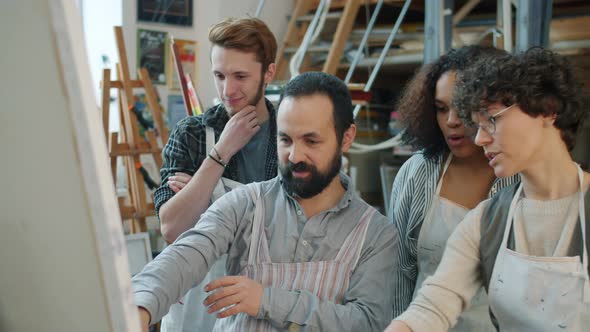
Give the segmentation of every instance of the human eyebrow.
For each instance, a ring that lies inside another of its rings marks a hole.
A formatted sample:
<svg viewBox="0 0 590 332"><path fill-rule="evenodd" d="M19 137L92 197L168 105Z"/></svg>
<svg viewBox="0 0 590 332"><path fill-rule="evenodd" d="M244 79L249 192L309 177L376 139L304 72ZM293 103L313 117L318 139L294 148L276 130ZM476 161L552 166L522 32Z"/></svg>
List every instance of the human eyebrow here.
<svg viewBox="0 0 590 332"><path fill-rule="evenodd" d="M320 134L315 132L308 132L303 135L304 138L309 138L318 139L320 138Z"/></svg>

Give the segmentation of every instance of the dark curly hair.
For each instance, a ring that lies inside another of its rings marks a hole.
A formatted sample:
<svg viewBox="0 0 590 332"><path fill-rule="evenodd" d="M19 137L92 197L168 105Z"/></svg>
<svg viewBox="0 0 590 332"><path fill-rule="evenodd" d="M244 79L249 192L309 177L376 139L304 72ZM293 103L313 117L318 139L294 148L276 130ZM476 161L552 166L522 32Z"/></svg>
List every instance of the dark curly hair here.
<svg viewBox="0 0 590 332"><path fill-rule="evenodd" d="M398 102L397 107L400 117L400 122L405 129L402 135L402 140L416 149L421 150L426 158L435 158L449 150L436 119L435 96L437 82L444 73L451 71L462 71L481 58L496 57L507 54L503 51L492 47L472 45L451 50L433 63L423 66L405 88L402 96Z"/></svg>
<svg viewBox="0 0 590 332"><path fill-rule="evenodd" d="M333 109L333 119L338 143L341 144L345 133L354 123L353 109L351 95L345 83L337 77L323 72L305 72L293 78L285 85L280 98L279 104L286 98L290 97L294 98L319 94L329 97L332 103Z"/></svg>
<svg viewBox="0 0 590 332"><path fill-rule="evenodd" d="M560 130L561 136L570 152L574 147L577 130L588 113L583 106L582 84L575 73L571 64L565 57L540 47L535 47L516 55L507 55L484 61L478 61L472 66L460 74L457 80L453 103L466 123L470 122L471 114L498 102L506 106L518 104L522 111L533 117L555 115L554 126Z"/></svg>

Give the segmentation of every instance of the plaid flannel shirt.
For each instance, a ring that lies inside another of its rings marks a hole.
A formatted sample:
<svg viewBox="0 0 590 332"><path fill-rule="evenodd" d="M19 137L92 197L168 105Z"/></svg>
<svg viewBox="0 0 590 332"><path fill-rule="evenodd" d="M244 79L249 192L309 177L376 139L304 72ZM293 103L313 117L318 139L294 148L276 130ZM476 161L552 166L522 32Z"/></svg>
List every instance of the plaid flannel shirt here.
<svg viewBox="0 0 590 332"><path fill-rule="evenodd" d="M215 140L217 141L229 119L227 112L223 104L219 104L207 110L204 114L197 116L189 116L180 121L172 132L166 145L163 150L163 164L160 171L161 179L161 185L154 193L155 211L159 217L159 208L175 194L168 186L168 178L178 172L186 173L192 176L199 168L207 156L205 126L213 128L215 135ZM277 176L277 156L276 137L277 133L276 122L276 112L271 102L265 98L266 107L269 111L269 125L270 133L268 140L265 162L265 180L269 180ZM222 176L237 181L238 177L238 169L235 161L232 157ZM259 162L257 159L250 162Z"/></svg>

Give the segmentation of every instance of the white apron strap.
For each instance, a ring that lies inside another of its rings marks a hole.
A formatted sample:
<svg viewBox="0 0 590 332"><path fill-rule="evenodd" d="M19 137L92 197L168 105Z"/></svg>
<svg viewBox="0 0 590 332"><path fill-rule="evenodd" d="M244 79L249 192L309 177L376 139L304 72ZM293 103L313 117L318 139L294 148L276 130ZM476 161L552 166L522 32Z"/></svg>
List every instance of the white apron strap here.
<svg viewBox="0 0 590 332"><path fill-rule="evenodd" d="M262 241L262 237L265 237L264 227L265 217L265 208L260 189L261 185L257 183L253 183L247 186L249 192L250 192L255 209L252 224L251 237L248 258L248 265L252 265L256 264L258 260L266 261L270 259L267 246L266 241Z"/></svg>
<svg viewBox="0 0 590 332"><path fill-rule="evenodd" d="M452 159L452 153L449 153L449 155L446 160L443 168L442 173L438 182L435 193L436 196L439 196L442 186L443 179L449 166Z"/></svg>
<svg viewBox="0 0 590 332"><path fill-rule="evenodd" d="M504 232L502 243L500 247L502 249L506 249L510 231L512 228L514 212L516 205L522 194L523 186L522 182L521 182L518 187L516 192L512 199L508 213L507 220Z"/></svg>
<svg viewBox="0 0 590 332"><path fill-rule="evenodd" d="M578 171L578 177L580 186L579 195L579 218L581 226L583 245L582 264L583 262L583 272L585 276L583 299L586 304L590 303L590 278L588 275L588 262L587 245L586 236L587 238L586 230L584 198L584 174L582 170L578 164L576 164Z"/></svg>
<svg viewBox="0 0 590 332"><path fill-rule="evenodd" d="M369 224L376 210L372 207L368 207L361 217L358 223L344 241L335 259L351 266L351 271L356 268L364 243Z"/></svg>
<svg viewBox="0 0 590 332"><path fill-rule="evenodd" d="M507 244L510 232L512 228L514 212L517 203L522 193L523 187L522 181L518 187L512 200L510 206L508 213L506 224L504 231L503 238L499 249L497 255L496 260L493 266L503 266L504 260L504 253L507 248Z"/></svg>
<svg viewBox="0 0 590 332"><path fill-rule="evenodd" d="M581 226L583 244L582 263L583 271L585 278L583 297L584 303L590 303L590 279L588 275L588 258L586 240L586 226L585 217L584 194L583 186L584 184L583 178L584 174L580 166L576 164L578 171L578 177L580 189L578 193L579 195L579 218ZM523 184L521 183L518 188L511 203L509 211L505 231L500 249L505 249L507 246L507 242L511 228L512 228L515 207L522 193L523 188Z"/></svg>

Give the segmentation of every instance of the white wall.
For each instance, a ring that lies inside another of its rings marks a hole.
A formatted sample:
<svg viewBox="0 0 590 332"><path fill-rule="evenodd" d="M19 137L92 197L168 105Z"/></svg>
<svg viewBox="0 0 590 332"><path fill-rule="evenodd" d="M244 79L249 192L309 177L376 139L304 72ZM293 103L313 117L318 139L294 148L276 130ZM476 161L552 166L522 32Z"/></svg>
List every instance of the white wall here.
<svg viewBox="0 0 590 332"><path fill-rule="evenodd" d="M78 0L83 18L84 36L85 44L88 56L95 96L97 105L101 106L101 95L100 82L102 79L102 72L104 68L109 68L114 69L114 65L118 62L118 55L113 27L118 25L122 25L122 2L125 0ZM118 102L111 103L110 122L110 127L111 131L119 131ZM111 65L105 65L102 60L103 55L107 56ZM116 90L111 90L111 96L116 97ZM111 79L115 79L113 70Z"/></svg>
<svg viewBox="0 0 590 332"><path fill-rule="evenodd" d="M194 83L203 103L206 108L212 106L216 93L213 85L209 57L208 28L223 18L230 17L254 16L259 0L193 0L193 27L186 28L164 24L150 24L137 21L137 2L133 0L123 0L123 25L125 41L127 48L130 68L137 68L136 54L137 44L137 29L142 28L169 32L173 34L174 38L196 40L198 44L197 71L197 77ZM294 6L292 0L267 0L263 9L260 18L266 22L277 37L277 41L280 45L288 24L288 16ZM167 98L168 92L165 85L156 85L161 99L161 105L167 108ZM136 77L136 73L132 72L132 77Z"/></svg>

